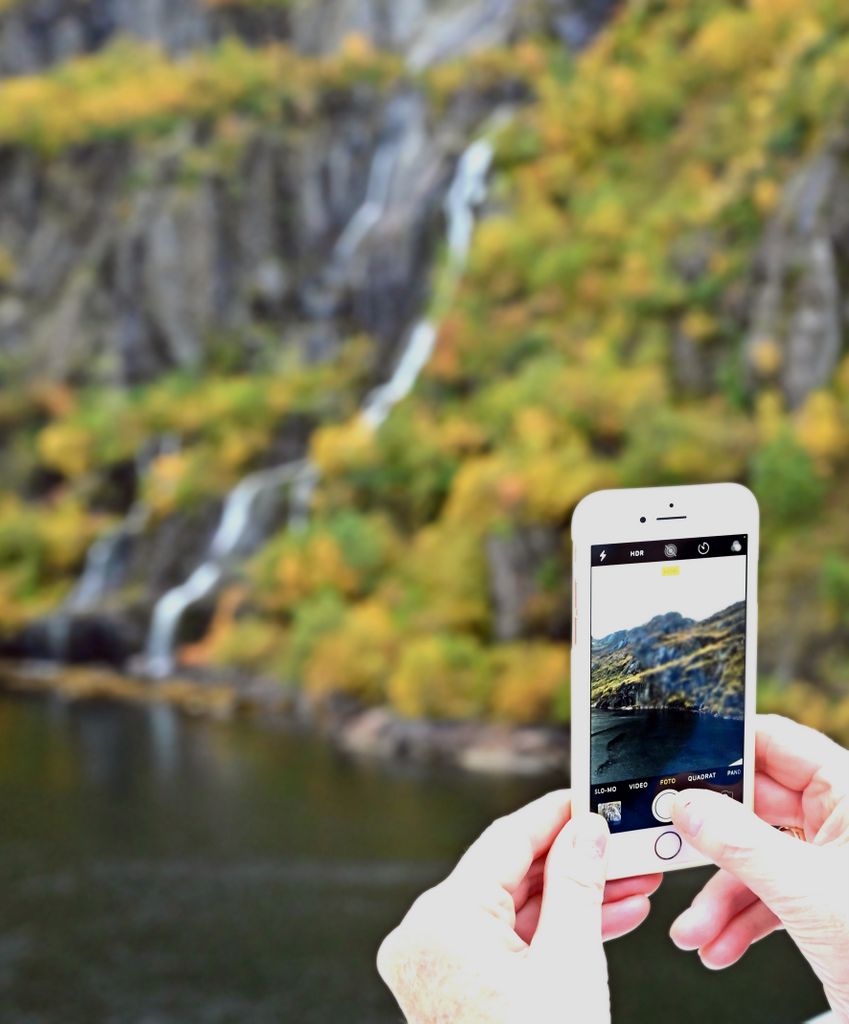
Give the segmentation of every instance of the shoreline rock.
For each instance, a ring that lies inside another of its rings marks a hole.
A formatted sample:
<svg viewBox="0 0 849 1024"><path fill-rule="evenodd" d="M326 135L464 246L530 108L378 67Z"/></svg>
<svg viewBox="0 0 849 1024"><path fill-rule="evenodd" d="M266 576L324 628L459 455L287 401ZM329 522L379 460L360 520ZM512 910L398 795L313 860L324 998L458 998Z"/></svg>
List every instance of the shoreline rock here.
<svg viewBox="0 0 849 1024"><path fill-rule="evenodd" d="M183 673L170 679L157 681L100 668L64 666L53 663L0 661L0 692L23 695L57 695L69 701L105 700L147 704L166 703L185 715L223 721L244 717L267 723L282 723L305 732L312 732L348 756L498 776L568 776L570 749L569 729L564 726L515 726L476 721L413 720L401 718L386 706L366 707L348 698L336 697L321 703L312 702L299 689L266 679L241 679L214 674Z"/></svg>

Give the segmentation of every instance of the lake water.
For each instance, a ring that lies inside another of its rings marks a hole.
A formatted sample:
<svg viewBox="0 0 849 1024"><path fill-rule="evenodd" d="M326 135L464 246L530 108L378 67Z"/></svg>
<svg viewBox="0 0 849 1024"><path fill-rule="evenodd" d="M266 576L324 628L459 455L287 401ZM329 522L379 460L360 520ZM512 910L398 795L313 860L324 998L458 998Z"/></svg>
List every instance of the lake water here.
<svg viewBox="0 0 849 1024"><path fill-rule="evenodd" d="M474 778L349 761L312 739L249 725L186 721L170 711L100 703L70 707L58 700L0 699L0 1017L11 1024L329 1024L397 1024L401 1017L374 974L373 957L380 939L419 891L442 876L464 847L490 819L545 791L550 782ZM756 1021L795 1024L825 1007L817 984L784 935L769 937L733 970L714 975L670 945L667 926L708 874L697 870L670 875L656 898L653 918L638 934L609 945L616 1023L689 1024Z"/></svg>
<svg viewBox="0 0 849 1024"><path fill-rule="evenodd" d="M592 714L591 739L592 783L616 782L648 776L674 775L684 772L728 766L742 758L744 745L744 725L742 719L730 719L684 711L662 710L607 710L593 709Z"/></svg>

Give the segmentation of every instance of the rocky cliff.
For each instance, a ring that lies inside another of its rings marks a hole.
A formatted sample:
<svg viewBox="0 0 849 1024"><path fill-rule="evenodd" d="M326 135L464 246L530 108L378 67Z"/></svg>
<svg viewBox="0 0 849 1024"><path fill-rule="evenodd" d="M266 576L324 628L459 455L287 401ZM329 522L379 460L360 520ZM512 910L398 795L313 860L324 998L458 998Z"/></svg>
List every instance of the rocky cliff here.
<svg viewBox="0 0 849 1024"><path fill-rule="evenodd" d="M49 65L98 50L121 35L158 45L177 55L211 45L232 34L254 45L284 40L306 54L332 53L353 33L367 39L379 49L405 54L415 66L466 55L476 49L502 44L517 35L540 31L550 31L572 47L585 46L607 19L619 0L534 0L528 4L510 0L290 0L263 2L252 0L9 0L0 11L0 75L18 75L42 70Z"/></svg>
<svg viewBox="0 0 849 1024"><path fill-rule="evenodd" d="M695 711L726 717L743 717L745 665L745 602L737 602L701 621L692 620L674 612L656 616L643 625L593 640L591 659L591 706L602 709L673 709Z"/></svg>
<svg viewBox="0 0 849 1024"><path fill-rule="evenodd" d="M474 121L434 126L420 97L413 93L385 96L366 93L341 98L329 115L314 125L286 130L255 123L232 126L235 139L210 138L209 126L187 123L158 140L105 143L47 161L20 150L0 154L0 239L15 260L0 297L0 353L9 371L67 381L127 385L153 379L167 370L211 367L224 348L232 370L261 366L269 352L291 347L312 361L330 358L344 337L368 333L387 359L426 293L441 200L458 144ZM394 169L390 183L372 182L380 223L354 246L337 248L344 229L365 200L373 162L380 146ZM226 150L227 167L202 155L215 147Z"/></svg>
<svg viewBox="0 0 849 1024"><path fill-rule="evenodd" d="M164 615L171 652L193 668L297 680L319 697L340 691L416 713L534 718L562 715L568 618L568 522L576 500L595 487L737 479L754 486L765 512L765 666L779 689L796 678L833 691L846 645L846 455L849 444L845 119L849 15L820 0L800 19L791 4L618 5L607 0L262 0L79 0L8 0L0 6L0 499L0 612L7 653L136 664ZM805 608L788 627L787 607Z"/></svg>

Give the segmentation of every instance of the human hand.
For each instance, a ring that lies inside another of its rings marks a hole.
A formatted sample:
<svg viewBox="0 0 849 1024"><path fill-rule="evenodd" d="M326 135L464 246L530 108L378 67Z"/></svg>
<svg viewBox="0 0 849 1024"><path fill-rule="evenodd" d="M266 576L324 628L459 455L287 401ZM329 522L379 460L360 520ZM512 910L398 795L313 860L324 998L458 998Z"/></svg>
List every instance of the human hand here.
<svg viewBox="0 0 849 1024"><path fill-rule="evenodd" d="M602 817L587 814L571 820L570 792L556 791L494 822L467 851L448 878L418 898L400 925L384 941L378 953L378 970L399 1002L409 1024L430 1024L437 1021L546 1024L572 1017L588 1024L610 1020L607 966L601 939L618 937L638 926L649 913L649 895L660 885L660 874L605 883L608 828Z"/></svg>
<svg viewBox="0 0 849 1024"><path fill-rule="evenodd" d="M778 716L760 715L757 723L755 803L757 818L735 801L706 790L686 790L676 799L672 819L685 838L721 868L672 926L671 938L683 950L697 949L705 965L718 970L736 962L752 944L778 928L785 927L822 982L831 1005L841 1020L849 1021L849 752L815 731ZM771 825L786 826L804 830L807 843L775 830Z"/></svg>

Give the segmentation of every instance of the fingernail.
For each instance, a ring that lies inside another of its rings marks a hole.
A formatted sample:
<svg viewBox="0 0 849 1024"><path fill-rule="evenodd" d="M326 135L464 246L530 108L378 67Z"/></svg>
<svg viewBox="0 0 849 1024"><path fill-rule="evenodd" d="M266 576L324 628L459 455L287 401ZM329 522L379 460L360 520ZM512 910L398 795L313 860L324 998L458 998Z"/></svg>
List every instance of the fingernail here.
<svg viewBox="0 0 849 1024"><path fill-rule="evenodd" d="M576 819L573 843L574 849L590 859L601 860L605 855L609 837L609 830L606 822L599 815L592 814Z"/></svg>
<svg viewBox="0 0 849 1024"><path fill-rule="evenodd" d="M673 923L670 930L670 934L673 941L680 948L688 950L698 948L701 942L689 938L693 931L697 931L708 922L708 916L700 907L692 906L682 913Z"/></svg>
<svg viewBox="0 0 849 1024"><path fill-rule="evenodd" d="M673 809L673 820L680 830L692 837L697 836L703 825L703 819L694 806L693 800L685 797L677 800Z"/></svg>

